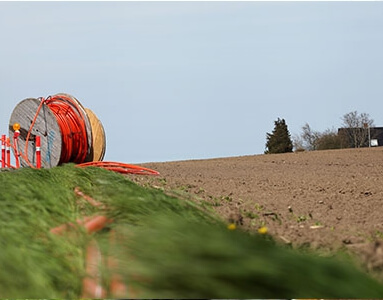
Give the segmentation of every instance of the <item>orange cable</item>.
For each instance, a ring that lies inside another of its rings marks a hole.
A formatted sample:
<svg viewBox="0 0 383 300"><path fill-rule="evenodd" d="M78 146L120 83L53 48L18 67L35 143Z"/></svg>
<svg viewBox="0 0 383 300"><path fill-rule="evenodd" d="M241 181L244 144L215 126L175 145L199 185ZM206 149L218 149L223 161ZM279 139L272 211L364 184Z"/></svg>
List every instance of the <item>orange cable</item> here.
<svg viewBox="0 0 383 300"><path fill-rule="evenodd" d="M88 143L86 125L85 120L85 116L83 115L79 106L74 100L64 95L60 95L58 96L54 96L45 101L45 104L49 107L56 117L58 123L61 130L63 146L59 164L70 162L79 163L84 162L88 152L89 147Z"/></svg>

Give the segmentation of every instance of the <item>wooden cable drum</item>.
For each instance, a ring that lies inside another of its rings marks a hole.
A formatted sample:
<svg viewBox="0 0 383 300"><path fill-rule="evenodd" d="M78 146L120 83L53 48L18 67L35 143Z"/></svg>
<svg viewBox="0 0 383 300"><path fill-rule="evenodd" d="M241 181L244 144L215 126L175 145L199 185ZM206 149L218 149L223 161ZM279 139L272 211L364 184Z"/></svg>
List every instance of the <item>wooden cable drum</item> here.
<svg viewBox="0 0 383 300"><path fill-rule="evenodd" d="M35 136L41 136L41 167L48 168L69 162L82 163L103 160L106 147L106 141L104 129L100 121L92 111L83 107L79 100L70 95L61 93L44 99L28 98L20 102L13 111L9 123L9 135L12 140L14 136L13 124L20 123L20 135L18 139L18 149L23 154L20 158L20 162L22 166L36 165L36 151ZM66 106L60 106L59 103L65 103Z"/></svg>

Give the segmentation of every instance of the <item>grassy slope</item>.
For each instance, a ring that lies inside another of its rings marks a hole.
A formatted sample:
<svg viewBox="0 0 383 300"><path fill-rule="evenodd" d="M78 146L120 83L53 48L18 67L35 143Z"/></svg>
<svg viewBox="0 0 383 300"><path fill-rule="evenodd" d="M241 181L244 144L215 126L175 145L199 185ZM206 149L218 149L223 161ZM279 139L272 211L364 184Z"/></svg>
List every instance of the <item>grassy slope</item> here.
<svg viewBox="0 0 383 300"><path fill-rule="evenodd" d="M357 270L350 264L330 259L295 252L277 245L267 236L253 235L237 230L231 231L215 216L204 212L193 203L170 197L157 190L145 189L136 185L121 175L95 168L83 169L69 165L48 170L34 170L28 169L0 172L0 298L35 298L39 297L58 298L77 298L81 296L81 279L85 276L84 265L85 248L91 238L79 229L64 236L56 236L49 233L50 229L61 224L74 221L82 216L103 213L114 219L110 227L116 233L118 244L109 248L108 240L109 232L105 230L94 235L105 253L117 256L119 261L119 272L126 283L138 289L138 297L149 298L308 298L383 298L383 286ZM73 191L77 185L82 191L107 205L106 211L100 212L75 195ZM108 272L104 271L104 281L108 283Z"/></svg>

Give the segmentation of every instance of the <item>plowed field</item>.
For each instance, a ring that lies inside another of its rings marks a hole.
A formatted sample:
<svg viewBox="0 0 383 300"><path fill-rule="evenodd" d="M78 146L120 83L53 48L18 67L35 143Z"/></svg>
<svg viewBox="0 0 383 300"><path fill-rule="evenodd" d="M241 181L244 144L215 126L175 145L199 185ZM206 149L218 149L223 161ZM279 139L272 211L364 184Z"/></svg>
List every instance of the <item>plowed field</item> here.
<svg viewBox="0 0 383 300"><path fill-rule="evenodd" d="M142 164L161 172L158 178L134 178L142 184L148 184L172 194L181 195L202 204L208 209L212 209L229 222L233 222L247 230L256 230L265 225L270 234L282 243L288 243L295 247L307 247L329 251L345 248L357 254L368 268L376 270L383 269L383 187L383 147L372 148L320 151L235 157L203 160L178 161L172 162Z"/></svg>

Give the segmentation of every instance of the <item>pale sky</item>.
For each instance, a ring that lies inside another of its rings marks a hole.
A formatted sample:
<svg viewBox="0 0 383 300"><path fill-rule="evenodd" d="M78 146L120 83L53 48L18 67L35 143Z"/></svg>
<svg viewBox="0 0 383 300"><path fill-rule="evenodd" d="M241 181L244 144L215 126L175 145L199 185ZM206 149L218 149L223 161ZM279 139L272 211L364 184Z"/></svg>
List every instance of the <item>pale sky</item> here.
<svg viewBox="0 0 383 300"><path fill-rule="evenodd" d="M306 121L315 130L320 131L341 126L341 117L350 111L367 112L374 120L376 126L383 126L383 2L0 2L0 133L7 133L9 118L15 106L25 98L47 96L62 92L71 94L96 113L104 125L107 138L106 160L134 163L196 159L261 154L265 151L266 133L272 131L277 117L284 118L292 135L300 133Z"/></svg>

